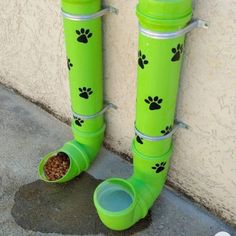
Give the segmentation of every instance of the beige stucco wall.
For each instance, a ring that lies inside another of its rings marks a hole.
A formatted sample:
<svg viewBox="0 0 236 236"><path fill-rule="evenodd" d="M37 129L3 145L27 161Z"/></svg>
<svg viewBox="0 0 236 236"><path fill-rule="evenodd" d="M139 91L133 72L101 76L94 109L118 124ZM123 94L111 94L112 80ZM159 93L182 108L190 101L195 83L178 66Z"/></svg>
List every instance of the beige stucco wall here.
<svg viewBox="0 0 236 236"><path fill-rule="evenodd" d="M180 130L175 137L175 151L169 176L169 182L226 219L236 225L236 65L236 0L195 0L194 5L194 15L207 20L211 23L208 31L196 30L189 35L186 44L186 54L182 76L178 103L177 116L191 126L190 130ZM55 113L65 118L70 118L70 110L66 63L64 49L63 32L58 0L39 0L35 1L21 0L0 1L1 14L0 19L0 82L15 88L25 95L48 106ZM104 17L105 47L105 98L114 103L119 107L118 111L111 111L107 113L108 126L106 142L113 148L119 152L128 153L133 135L133 125L134 121L137 48L137 21L134 11L137 0L109 0L104 3L118 7L121 13L117 16L112 15Z"/></svg>

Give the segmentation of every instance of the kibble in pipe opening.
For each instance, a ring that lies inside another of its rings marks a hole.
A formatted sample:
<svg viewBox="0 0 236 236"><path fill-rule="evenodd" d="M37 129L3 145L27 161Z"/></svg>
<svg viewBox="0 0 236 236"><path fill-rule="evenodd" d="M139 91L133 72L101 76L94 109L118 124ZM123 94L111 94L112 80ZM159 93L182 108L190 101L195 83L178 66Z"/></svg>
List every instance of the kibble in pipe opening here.
<svg viewBox="0 0 236 236"><path fill-rule="evenodd" d="M57 154L49 158L44 166L44 173L46 177L49 181L53 181L61 179L62 177L66 175L70 166L70 160L67 154L66 154L62 152L58 152Z"/></svg>

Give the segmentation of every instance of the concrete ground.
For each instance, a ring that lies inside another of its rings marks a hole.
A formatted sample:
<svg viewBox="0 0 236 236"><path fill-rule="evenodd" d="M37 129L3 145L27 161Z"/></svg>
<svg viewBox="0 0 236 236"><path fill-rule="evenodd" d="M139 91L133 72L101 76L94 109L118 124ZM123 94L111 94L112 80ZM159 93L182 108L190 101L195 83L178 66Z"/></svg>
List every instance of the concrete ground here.
<svg viewBox="0 0 236 236"><path fill-rule="evenodd" d="M59 121L45 111L0 85L0 200L0 236L17 235L128 235L183 236L213 236L220 231L226 231L232 235L236 235L236 230L225 224L204 209L177 193L167 188L163 192L152 208L148 216L129 230L122 232L113 232L102 225L96 213L92 200L93 191L103 179L113 176L128 177L132 171L131 165L106 149L102 149L101 153L90 170L69 183L61 185L51 185L38 180L37 167L42 156L49 152L58 148L67 140L72 139L70 127Z"/></svg>

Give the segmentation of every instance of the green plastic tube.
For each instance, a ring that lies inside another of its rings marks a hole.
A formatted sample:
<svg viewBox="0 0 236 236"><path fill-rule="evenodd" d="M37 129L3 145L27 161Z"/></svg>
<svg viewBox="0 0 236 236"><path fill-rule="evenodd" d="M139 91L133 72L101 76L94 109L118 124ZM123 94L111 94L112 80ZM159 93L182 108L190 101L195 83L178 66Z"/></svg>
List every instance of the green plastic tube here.
<svg viewBox="0 0 236 236"><path fill-rule="evenodd" d="M101 221L109 228L115 230L122 230L127 229L146 216L154 202L161 192L166 181L172 153L172 137L159 141L152 141L136 136L132 144L132 148L134 171L132 176L128 179L113 178L105 181L98 186L94 194L94 203ZM180 73L183 55L184 36L170 39L154 39L140 33L139 36L138 61L136 116L136 128L142 133L148 136L163 136L171 132L174 124L174 120ZM192 17L192 4L191 0L140 0L137 9L137 14L141 27L148 30L165 33L178 31L186 26Z"/></svg>
<svg viewBox="0 0 236 236"><path fill-rule="evenodd" d="M75 114L86 116L94 115L103 109L103 76L102 53L102 34L101 17L81 21L64 18L64 29L66 48L68 69L72 109ZM103 141L105 128L104 117L101 115L91 119L84 120L79 118L74 117L71 127L75 139L67 143L60 149L45 156L42 160L39 166L39 175L42 180L49 182L63 183L72 179L78 175L83 171L87 170L99 151ZM70 160L70 166L66 175L62 178L55 181L49 181L44 173L44 166L49 158L59 152L63 152L67 154ZM75 15L85 16L94 14L101 10L101 0L62 0L62 8L63 12Z"/></svg>

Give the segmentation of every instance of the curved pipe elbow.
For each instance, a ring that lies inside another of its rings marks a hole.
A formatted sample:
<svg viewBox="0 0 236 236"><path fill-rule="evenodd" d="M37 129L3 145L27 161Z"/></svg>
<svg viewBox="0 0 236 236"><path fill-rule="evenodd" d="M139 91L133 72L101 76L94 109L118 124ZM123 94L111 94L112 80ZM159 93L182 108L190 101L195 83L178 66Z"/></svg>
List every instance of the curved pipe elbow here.
<svg viewBox="0 0 236 236"><path fill-rule="evenodd" d="M167 153L159 157L147 157L137 151L133 144L134 166L134 175L128 179L113 178L105 181L98 186L94 194L94 203L101 221L109 228L113 230L123 230L127 229L146 216L149 210L159 195L164 186L166 180L169 167L169 161L172 154L172 146ZM166 163L164 169L159 172L154 168L160 163Z"/></svg>
<svg viewBox="0 0 236 236"><path fill-rule="evenodd" d="M46 155L41 161L39 165L38 172L40 179L46 182L55 183L63 183L71 180L77 176L82 172L87 170L99 152L104 139L105 125L102 128L95 132L82 132L77 129L75 125L72 125L72 129L75 139L64 144L64 146L58 150L57 150ZM70 163L69 168L67 172L63 177L59 179L54 181L50 181L47 177L44 172L44 167L47 162L51 157L55 155L60 152L65 153L69 157Z"/></svg>
<svg viewBox="0 0 236 236"><path fill-rule="evenodd" d="M78 128L74 122L72 125L72 131L74 138L82 147L81 147L84 151L87 156L90 165L95 158L99 152L104 139L104 135L106 126L104 123L103 125L99 130L92 132L82 132L78 130Z"/></svg>

